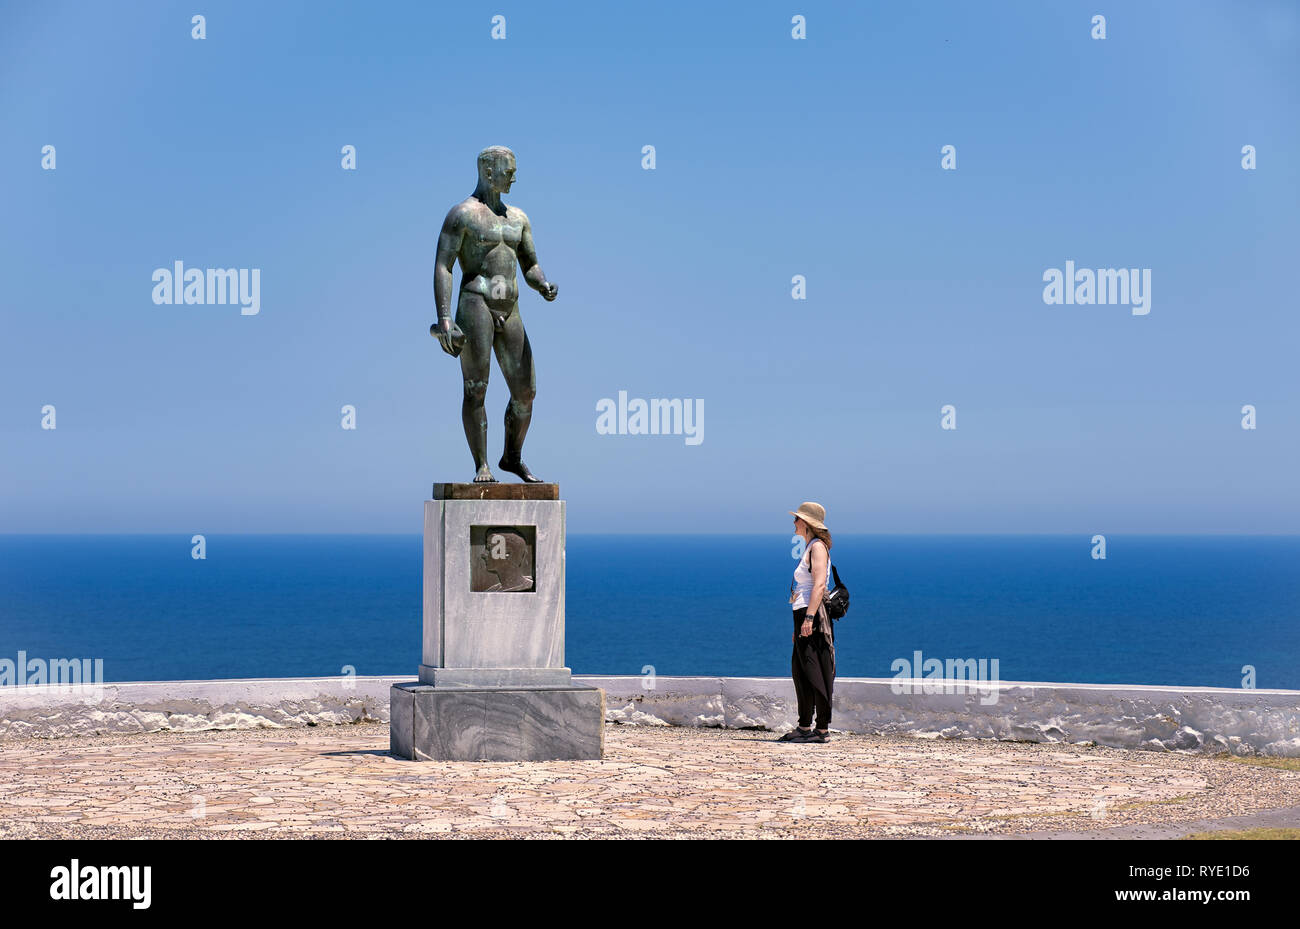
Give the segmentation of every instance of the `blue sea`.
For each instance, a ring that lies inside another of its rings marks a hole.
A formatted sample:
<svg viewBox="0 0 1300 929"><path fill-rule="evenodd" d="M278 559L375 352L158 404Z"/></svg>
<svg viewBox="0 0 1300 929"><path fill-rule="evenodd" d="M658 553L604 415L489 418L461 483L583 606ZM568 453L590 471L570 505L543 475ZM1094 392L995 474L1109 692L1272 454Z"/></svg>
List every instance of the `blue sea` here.
<svg viewBox="0 0 1300 929"><path fill-rule="evenodd" d="M1107 559L1094 561L1087 536L835 536L832 557L852 595L852 611L837 626L838 675L889 677L896 658L998 659L1000 679L1242 687L1243 666L1253 666L1257 688L1300 688L1300 537L1107 536ZM188 535L7 536L0 536L0 658L102 658L108 681L339 675L348 665L361 675L414 675L421 658L421 538L417 535L208 535L205 560L194 560ZM782 676L789 674L791 542L782 536L570 535L567 547L567 663L576 673L685 675Z"/></svg>

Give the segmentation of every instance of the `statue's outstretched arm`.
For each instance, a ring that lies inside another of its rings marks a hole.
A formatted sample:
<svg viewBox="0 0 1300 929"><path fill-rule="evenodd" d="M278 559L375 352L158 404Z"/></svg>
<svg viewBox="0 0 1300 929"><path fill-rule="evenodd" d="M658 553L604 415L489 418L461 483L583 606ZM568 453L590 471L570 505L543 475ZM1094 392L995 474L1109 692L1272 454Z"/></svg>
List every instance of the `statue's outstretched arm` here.
<svg viewBox="0 0 1300 929"><path fill-rule="evenodd" d="M463 231L459 221L458 211L455 207L448 215L440 232L434 270L434 289L437 320L430 328L430 334L437 338L444 351L454 357L459 355L464 343L464 335L451 317L451 297L454 266L461 247Z"/></svg>
<svg viewBox="0 0 1300 929"><path fill-rule="evenodd" d="M463 233L457 208L453 208L447 215L439 236L434 271L434 292L438 322L451 317L451 297L453 285L453 271L462 243Z"/></svg>
<svg viewBox="0 0 1300 929"><path fill-rule="evenodd" d="M538 263L529 222L525 216L518 253L519 265L527 284L542 295L548 301L554 300L558 293L558 286L547 280L544 272Z"/></svg>

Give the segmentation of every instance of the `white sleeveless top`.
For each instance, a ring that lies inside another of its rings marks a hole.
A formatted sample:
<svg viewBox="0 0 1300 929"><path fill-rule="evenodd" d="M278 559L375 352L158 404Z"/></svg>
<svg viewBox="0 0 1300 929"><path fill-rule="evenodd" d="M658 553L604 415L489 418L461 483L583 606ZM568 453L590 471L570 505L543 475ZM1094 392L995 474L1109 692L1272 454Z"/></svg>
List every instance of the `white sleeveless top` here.
<svg viewBox="0 0 1300 929"><path fill-rule="evenodd" d="M797 564L793 577L793 592L792 609L804 608L808 607L813 585L813 577L811 571L810 553L813 542L809 544L804 555ZM831 589L831 574L829 550L827 550L826 581L826 593ZM816 538L814 543L826 544Z"/></svg>

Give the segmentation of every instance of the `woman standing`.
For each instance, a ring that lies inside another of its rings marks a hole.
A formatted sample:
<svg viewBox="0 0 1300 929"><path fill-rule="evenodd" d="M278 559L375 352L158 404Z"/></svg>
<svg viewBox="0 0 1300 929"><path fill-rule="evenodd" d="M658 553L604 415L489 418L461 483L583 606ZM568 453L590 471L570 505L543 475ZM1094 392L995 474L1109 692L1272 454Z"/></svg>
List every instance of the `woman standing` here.
<svg viewBox="0 0 1300 929"><path fill-rule="evenodd" d="M826 510L819 503L805 502L795 511L789 511L794 518L795 531L805 540L805 551L795 570L791 588L794 627L792 659L792 670L798 705L798 727L780 738L781 742L827 742L835 671L835 658L832 623L823 606L830 566L831 535L824 522ZM811 729L814 707L816 711L816 729Z"/></svg>

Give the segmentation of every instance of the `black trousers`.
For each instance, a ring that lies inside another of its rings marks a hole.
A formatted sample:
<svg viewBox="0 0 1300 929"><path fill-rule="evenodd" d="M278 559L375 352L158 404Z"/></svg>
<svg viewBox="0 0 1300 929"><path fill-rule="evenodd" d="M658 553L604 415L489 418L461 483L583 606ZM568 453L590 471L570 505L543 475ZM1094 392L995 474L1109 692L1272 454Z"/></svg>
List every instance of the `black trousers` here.
<svg viewBox="0 0 1300 929"><path fill-rule="evenodd" d="M817 628L817 617L813 617L814 629L811 635L804 637L799 635L806 613L806 608L795 608L793 614L795 639L792 652L792 673L797 699L799 727L807 728L812 724L814 707L816 711L816 728L823 730L829 728L835 671L834 645Z"/></svg>

